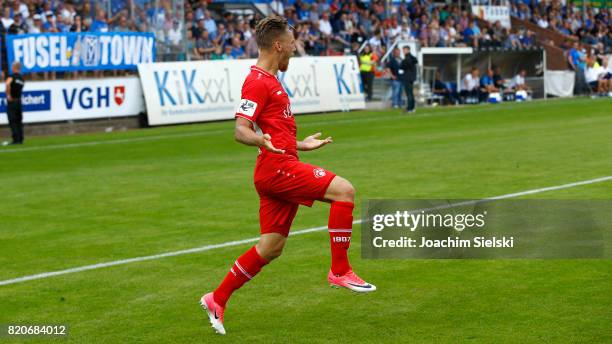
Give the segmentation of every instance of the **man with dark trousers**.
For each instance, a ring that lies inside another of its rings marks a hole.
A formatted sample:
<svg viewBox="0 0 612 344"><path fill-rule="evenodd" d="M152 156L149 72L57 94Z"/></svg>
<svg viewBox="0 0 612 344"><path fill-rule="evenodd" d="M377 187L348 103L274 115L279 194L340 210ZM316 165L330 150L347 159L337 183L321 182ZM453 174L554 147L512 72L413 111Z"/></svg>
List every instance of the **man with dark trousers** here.
<svg viewBox="0 0 612 344"><path fill-rule="evenodd" d="M400 67L404 72L404 87L407 98L407 106L406 111L410 113L415 112L415 101L413 91L413 85L416 79L418 62L416 58L410 53L410 46L404 46L403 48L404 58L401 63Z"/></svg>
<svg viewBox="0 0 612 344"><path fill-rule="evenodd" d="M24 139L23 130L22 102L21 100L22 92L25 82L20 72L21 70L21 65L18 61L12 64L12 75L7 78L6 83L7 111L9 124L12 134L12 144L22 144Z"/></svg>

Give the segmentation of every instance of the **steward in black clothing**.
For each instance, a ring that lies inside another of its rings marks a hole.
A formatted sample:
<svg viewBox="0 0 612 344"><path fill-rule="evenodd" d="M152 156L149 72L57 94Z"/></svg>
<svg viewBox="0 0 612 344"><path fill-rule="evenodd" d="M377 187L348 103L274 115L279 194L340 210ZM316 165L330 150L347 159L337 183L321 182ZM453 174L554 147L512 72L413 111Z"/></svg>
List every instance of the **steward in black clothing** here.
<svg viewBox="0 0 612 344"><path fill-rule="evenodd" d="M21 70L21 66L19 62L15 62L12 66L12 75L7 78L6 83L7 111L9 125L12 133L12 144L22 144L24 139L23 130L22 100L21 102L22 92L25 82L20 72Z"/></svg>

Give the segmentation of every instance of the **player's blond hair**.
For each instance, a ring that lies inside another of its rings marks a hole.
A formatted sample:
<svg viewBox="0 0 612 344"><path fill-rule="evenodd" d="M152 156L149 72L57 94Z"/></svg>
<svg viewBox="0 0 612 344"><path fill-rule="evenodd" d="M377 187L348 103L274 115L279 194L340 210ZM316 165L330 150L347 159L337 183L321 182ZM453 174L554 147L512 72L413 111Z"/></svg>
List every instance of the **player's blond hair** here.
<svg viewBox="0 0 612 344"><path fill-rule="evenodd" d="M286 19L278 16L269 16L257 22L255 33L257 46L261 49L267 49L271 48L275 40L280 36L286 32L289 26Z"/></svg>

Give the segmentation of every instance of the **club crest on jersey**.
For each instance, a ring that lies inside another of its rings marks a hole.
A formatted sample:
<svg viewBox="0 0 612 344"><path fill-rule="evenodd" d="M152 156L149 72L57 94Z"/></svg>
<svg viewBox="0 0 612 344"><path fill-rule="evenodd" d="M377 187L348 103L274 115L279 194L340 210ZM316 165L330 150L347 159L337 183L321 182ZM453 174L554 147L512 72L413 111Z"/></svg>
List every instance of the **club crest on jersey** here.
<svg viewBox="0 0 612 344"><path fill-rule="evenodd" d="M320 178L325 176L326 174L325 170L324 170L321 168L314 168L313 171L315 178Z"/></svg>
<svg viewBox="0 0 612 344"><path fill-rule="evenodd" d="M241 99L240 103L236 112L236 113L244 115L250 117L252 117L254 114L258 104L257 103L247 99Z"/></svg>
<svg viewBox="0 0 612 344"><path fill-rule="evenodd" d="M292 111L291 110L290 105L291 104L287 103L286 107L283 111L284 118L288 118L293 117Z"/></svg>

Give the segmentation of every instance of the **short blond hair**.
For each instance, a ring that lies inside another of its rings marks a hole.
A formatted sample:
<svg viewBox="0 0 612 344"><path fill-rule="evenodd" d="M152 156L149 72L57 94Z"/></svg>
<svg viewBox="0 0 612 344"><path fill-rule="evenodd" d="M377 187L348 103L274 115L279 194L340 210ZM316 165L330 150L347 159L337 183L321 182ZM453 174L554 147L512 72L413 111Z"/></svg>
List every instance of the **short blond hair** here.
<svg viewBox="0 0 612 344"><path fill-rule="evenodd" d="M256 31L255 33L257 46L261 49L267 49L271 48L275 40L280 36L286 32L289 26L286 19L278 16L269 16L259 21L256 26Z"/></svg>

